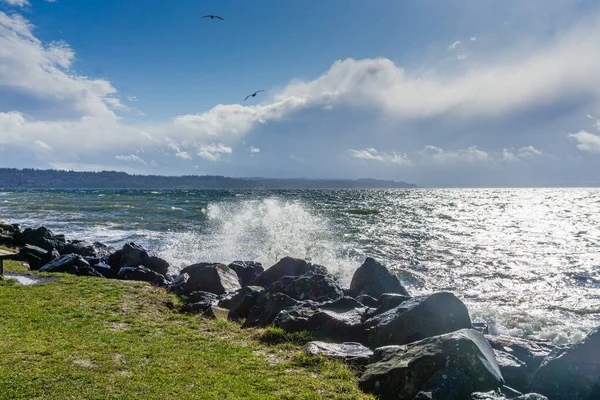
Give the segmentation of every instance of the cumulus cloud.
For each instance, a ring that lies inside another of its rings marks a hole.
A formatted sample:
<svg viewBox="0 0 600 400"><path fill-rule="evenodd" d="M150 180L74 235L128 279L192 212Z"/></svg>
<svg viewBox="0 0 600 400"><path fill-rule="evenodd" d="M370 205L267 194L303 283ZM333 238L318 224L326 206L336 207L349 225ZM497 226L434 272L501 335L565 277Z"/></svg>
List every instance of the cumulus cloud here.
<svg viewBox="0 0 600 400"><path fill-rule="evenodd" d="M452 50L456 49L460 44L461 46L461 42L462 41L458 40L448 46L448 50Z"/></svg>
<svg viewBox="0 0 600 400"><path fill-rule="evenodd" d="M411 161L408 158L406 154L401 154L394 151L390 152L380 152L373 148L366 148L361 150L351 149L349 151L350 155L355 158L359 159L368 160L372 160L391 163L395 164L406 165L411 165Z"/></svg>
<svg viewBox="0 0 600 400"><path fill-rule="evenodd" d="M11 6L19 7L23 8L21 7L29 6L30 4L28 0L2 0L6 3ZM45 0L47 1L49 0Z"/></svg>
<svg viewBox="0 0 600 400"><path fill-rule="evenodd" d="M228 146L218 143L216 144L208 144L199 146L197 155L210 161L218 161L223 154L232 154L232 148Z"/></svg>
<svg viewBox="0 0 600 400"><path fill-rule="evenodd" d="M181 158L185 160L191 160L192 158L187 151L182 151L179 145L174 142L169 138L167 138L167 141L168 147L175 151L175 156ZM181 146L187 146L187 145L184 141Z"/></svg>
<svg viewBox="0 0 600 400"><path fill-rule="evenodd" d="M252 146L249 149L250 153L254 154L259 153L260 153L260 148L259 148Z"/></svg>
<svg viewBox="0 0 600 400"><path fill-rule="evenodd" d="M533 146L529 145L518 149L503 149L502 154L500 158L501 161L510 162L508 163L516 162L524 160L531 160L536 157L542 156L543 152Z"/></svg>
<svg viewBox="0 0 600 400"><path fill-rule="evenodd" d="M568 136L573 139L577 142L577 147L580 151L597 154L600 154L600 136L583 130L573 134L569 134Z"/></svg>
<svg viewBox="0 0 600 400"><path fill-rule="evenodd" d="M479 149L475 146L471 146L465 149L461 149L453 151L447 150L431 145L427 145L420 151L420 155L425 159L441 164L473 163L491 163L495 162L494 158L487 152Z"/></svg>

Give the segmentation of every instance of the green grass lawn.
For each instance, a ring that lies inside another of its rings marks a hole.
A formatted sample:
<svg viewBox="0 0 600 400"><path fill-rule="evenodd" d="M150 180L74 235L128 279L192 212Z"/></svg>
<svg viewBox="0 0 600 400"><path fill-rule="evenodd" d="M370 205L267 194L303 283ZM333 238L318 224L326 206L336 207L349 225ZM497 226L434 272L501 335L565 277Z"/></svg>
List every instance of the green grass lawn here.
<svg viewBox="0 0 600 400"><path fill-rule="evenodd" d="M279 399L364 399L373 398L360 392L356 384L356 372L343 364L305 355L301 352L300 339L281 343L270 338L279 334L276 330L241 330L238 324L177 313L178 300L161 289L141 282L130 282L55 274L58 279L37 285L23 286L9 280L0 282L0 399ZM5 265L7 272L25 272L24 266L9 261ZM38 276L50 275L33 273Z"/></svg>

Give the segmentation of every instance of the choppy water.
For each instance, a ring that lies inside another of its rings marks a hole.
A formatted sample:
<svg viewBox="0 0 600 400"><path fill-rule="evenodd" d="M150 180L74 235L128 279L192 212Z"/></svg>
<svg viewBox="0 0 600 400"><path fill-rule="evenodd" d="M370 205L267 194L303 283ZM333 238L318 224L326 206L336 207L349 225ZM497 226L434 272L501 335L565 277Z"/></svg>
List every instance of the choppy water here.
<svg viewBox="0 0 600 400"><path fill-rule="evenodd" d="M473 319L488 321L499 333L548 339L561 343L575 340L600 323L600 189L419 189L412 190L183 191L99 190L23 191L0 193L0 220L31 226L42 223L70 238L86 238L116 245L129 241L142 243L170 261L175 269L192 262L209 261L257 260L268 266L286 254L324 265L347 282L366 256L372 256L397 269L402 282L415 294L441 290L452 290L468 305Z"/></svg>

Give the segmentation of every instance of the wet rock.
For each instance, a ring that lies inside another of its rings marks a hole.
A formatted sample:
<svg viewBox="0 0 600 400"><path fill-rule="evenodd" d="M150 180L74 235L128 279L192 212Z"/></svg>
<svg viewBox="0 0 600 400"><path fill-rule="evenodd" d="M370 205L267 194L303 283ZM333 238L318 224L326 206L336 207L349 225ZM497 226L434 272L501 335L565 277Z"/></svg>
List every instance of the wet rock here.
<svg viewBox="0 0 600 400"><path fill-rule="evenodd" d="M36 246L30 245L24 245L19 252L19 259L26 261L29 265L30 270L38 270L53 260L60 256L56 250L49 251Z"/></svg>
<svg viewBox="0 0 600 400"><path fill-rule="evenodd" d="M548 396L551 400L582 399L592 399L592 395L596 395L597 386L600 381L600 327L594 330L582 340L565 349L555 349L546 357L532 379L530 387L532 391Z"/></svg>
<svg viewBox="0 0 600 400"><path fill-rule="evenodd" d="M222 264L203 264L184 268L181 273L189 273L189 278L184 287L184 291L188 293L195 291L206 291L211 293L220 294L228 292L234 292L240 289L238 278L234 271Z"/></svg>
<svg viewBox="0 0 600 400"><path fill-rule="evenodd" d="M364 391L374 394L382 399L413 399L422 389L432 389L426 385L438 371L446 369L452 371L453 376L466 376L472 380L472 390L481 391L493 390L503 385L503 380L492 349L481 334L471 329L463 329L454 332L432 337L402 346L394 346L379 352L378 356L383 358L367 367L360 379L359 384ZM466 383L459 379L458 383L461 387Z"/></svg>
<svg viewBox="0 0 600 400"><path fill-rule="evenodd" d="M158 273L163 275L167 275L169 267L169 263L165 260L159 257L155 256L149 256L144 262L144 266Z"/></svg>
<svg viewBox="0 0 600 400"><path fill-rule="evenodd" d="M292 307L298 304L299 302L282 293L265 293L251 309L248 316L242 326L243 327L265 327L272 324L279 313L284 309Z"/></svg>
<svg viewBox="0 0 600 400"><path fill-rule="evenodd" d="M472 393L469 399L472 400L506 400L510 399L515 400L548 400L548 398L542 395L536 393L532 393L522 394L517 396L513 396L507 395L499 391L491 391L484 393L479 392L477 393Z"/></svg>
<svg viewBox="0 0 600 400"><path fill-rule="evenodd" d="M90 263L91 267L99 273L106 278L110 279L114 279L117 277L117 273L107 264L103 262L99 261L101 262L94 263Z"/></svg>
<svg viewBox="0 0 600 400"><path fill-rule="evenodd" d="M67 273L80 276L91 276L104 278L103 276L92 268L87 261L84 260L80 255L74 254L68 254L55 259L46 264L39 270L40 272L57 273Z"/></svg>
<svg viewBox="0 0 600 400"><path fill-rule="evenodd" d="M219 301L219 306L230 310L230 319L235 320L242 318L243 319L247 318L250 313L250 311L256 304L259 298L265 293L264 288L256 286L246 286L237 292L232 297L223 299Z"/></svg>
<svg viewBox="0 0 600 400"><path fill-rule="evenodd" d="M2 229L2 231L8 232L12 232L11 233L15 231L15 227L13 225L4 223L0 223L0 229Z"/></svg>
<svg viewBox="0 0 600 400"><path fill-rule="evenodd" d="M76 254L80 255L84 257L97 257L98 255L96 249L92 243L88 241L82 240L73 240L65 244L60 251L61 255L68 254Z"/></svg>
<svg viewBox="0 0 600 400"><path fill-rule="evenodd" d="M107 257L106 262L115 272L119 271L121 267L121 262L122 250L117 250L117 251L111 254Z"/></svg>
<svg viewBox="0 0 600 400"><path fill-rule="evenodd" d="M380 314L384 312L388 311L392 309L411 299L411 297L409 296L393 293L385 293L379 296L377 306L376 305L377 310L377 314Z"/></svg>
<svg viewBox="0 0 600 400"><path fill-rule="evenodd" d="M189 275L186 273L179 275L172 278L170 284L167 288L167 292L173 293L177 295L185 295L185 289L184 289L186 284L189 279Z"/></svg>
<svg viewBox="0 0 600 400"><path fill-rule="evenodd" d="M362 315L367 308L354 299L349 297L345 297L335 301L324 303L304 302L292 307L282 310L277 316L273 324L289 332L308 331L316 333L320 336L327 339L338 342L343 342L347 341L356 342L364 342L364 330L362 324Z"/></svg>
<svg viewBox="0 0 600 400"><path fill-rule="evenodd" d="M502 351L514 357L526 365L525 370L529 381L544 359L555 347L547 343L531 341L526 339L514 338L506 336L497 336L485 335L486 338L494 350Z"/></svg>
<svg viewBox="0 0 600 400"><path fill-rule="evenodd" d="M393 274L383 265L372 258L368 257L365 261L354 273L348 292L350 296L355 297L361 294L367 294L373 297L377 298L384 293L394 293L409 296L408 292L401 284L398 278Z"/></svg>
<svg viewBox="0 0 600 400"><path fill-rule="evenodd" d="M278 292L283 293L297 300L308 300L320 302L336 300L343 297L343 290L337 281L328 275L314 274L310 273L302 276L285 276L268 287L267 291L274 293Z"/></svg>
<svg viewBox="0 0 600 400"><path fill-rule="evenodd" d="M240 285L243 287L247 286L260 274L265 271L261 263L252 261L235 261L227 266L235 271L238 277Z"/></svg>
<svg viewBox="0 0 600 400"><path fill-rule="evenodd" d="M14 237L10 235L0 233L0 245L6 246L9 247L15 246L16 244L14 240Z"/></svg>
<svg viewBox="0 0 600 400"><path fill-rule="evenodd" d="M526 364L510 354L504 351L493 349L502 374L507 385L522 392L526 390L528 382L527 366Z"/></svg>
<svg viewBox="0 0 600 400"><path fill-rule="evenodd" d="M23 231L21 235L22 241L26 244L30 244L44 249L51 252L54 248L60 252L65 244L64 236L56 235L51 231L43 226L41 226L35 229L28 228Z"/></svg>
<svg viewBox="0 0 600 400"><path fill-rule="evenodd" d="M438 371L430 378L425 383L418 394L414 398L414 400L463 400L468 398L472 392L474 384L472 378L461 371L449 368L445 368Z"/></svg>
<svg viewBox="0 0 600 400"><path fill-rule="evenodd" d="M251 285L256 286L268 287L275 282L280 280L285 276L301 276L312 272L316 274L327 275L327 271L325 267L308 263L306 261L289 257L285 257L274 265L257 276L251 283Z"/></svg>
<svg viewBox="0 0 600 400"><path fill-rule="evenodd" d="M472 328L485 335L489 334L489 327L487 323L483 322L473 322L472 324Z"/></svg>
<svg viewBox="0 0 600 400"><path fill-rule="evenodd" d="M140 265L141 266L127 266L120 269L117 275L118 279L126 280L145 281L157 286L168 286L169 282L166 277L160 274L145 267Z"/></svg>
<svg viewBox="0 0 600 400"><path fill-rule="evenodd" d="M373 347L378 347L393 344L405 344L433 336L471 327L471 321L466 306L450 292L439 292L429 295L415 297L390 310L366 320L365 325L368 343Z"/></svg>
<svg viewBox="0 0 600 400"><path fill-rule="evenodd" d="M216 294L204 291L197 291L190 293L187 297L187 303L191 303L206 302L212 304L210 305L215 305L219 302L219 298Z"/></svg>
<svg viewBox="0 0 600 400"><path fill-rule="evenodd" d="M149 258L149 254L143 247L132 242L124 245L121 251L120 267L131 266L139 266L141 265L145 266Z"/></svg>
<svg viewBox="0 0 600 400"><path fill-rule="evenodd" d="M358 301L365 306L371 308L377 308L378 306L378 300L368 295L364 294L357 296L356 299Z"/></svg>
<svg viewBox="0 0 600 400"><path fill-rule="evenodd" d="M338 343L328 343L320 341L313 341L306 344L303 349L306 354L313 355L321 355L329 358L343 361L347 363L363 365L368 363L373 353L370 349L359 343L352 342Z"/></svg>

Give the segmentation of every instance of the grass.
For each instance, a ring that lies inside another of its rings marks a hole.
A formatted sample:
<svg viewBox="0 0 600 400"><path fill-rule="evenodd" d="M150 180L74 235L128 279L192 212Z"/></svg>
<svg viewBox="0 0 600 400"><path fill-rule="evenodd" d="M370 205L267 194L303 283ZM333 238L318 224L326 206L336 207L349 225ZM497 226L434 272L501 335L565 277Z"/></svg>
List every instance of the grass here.
<svg viewBox="0 0 600 400"><path fill-rule="evenodd" d="M59 279L36 285L22 286L12 281L0 281L0 399L279 399L372 399L358 389L356 373L346 365L319 357L307 356L300 351L302 343L309 339L308 335L301 333L289 338L275 328L242 330L238 324L222 320L210 320L177 312L180 305L179 300L160 289L141 282L129 282L56 274ZM8 272L24 272L25 268L18 263L8 262L4 264Z"/></svg>

